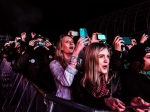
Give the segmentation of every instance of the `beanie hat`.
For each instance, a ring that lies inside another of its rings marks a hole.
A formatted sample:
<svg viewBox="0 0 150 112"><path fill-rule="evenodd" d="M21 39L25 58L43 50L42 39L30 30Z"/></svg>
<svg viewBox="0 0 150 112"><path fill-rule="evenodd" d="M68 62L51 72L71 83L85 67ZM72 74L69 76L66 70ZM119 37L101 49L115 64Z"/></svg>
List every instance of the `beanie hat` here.
<svg viewBox="0 0 150 112"><path fill-rule="evenodd" d="M44 40L45 42L46 38L45 37L39 34L36 34L34 38L35 39L40 38Z"/></svg>
<svg viewBox="0 0 150 112"><path fill-rule="evenodd" d="M127 60L130 62L139 61L143 60L144 56L148 53L150 53L150 45L144 44L140 44L133 46L129 51L127 56Z"/></svg>

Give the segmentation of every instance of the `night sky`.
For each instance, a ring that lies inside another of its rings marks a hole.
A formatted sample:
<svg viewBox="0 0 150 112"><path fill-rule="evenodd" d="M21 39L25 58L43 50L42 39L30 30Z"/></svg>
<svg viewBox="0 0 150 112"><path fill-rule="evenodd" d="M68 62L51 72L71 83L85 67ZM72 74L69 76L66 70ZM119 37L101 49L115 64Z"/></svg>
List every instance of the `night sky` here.
<svg viewBox="0 0 150 112"><path fill-rule="evenodd" d="M0 34L4 34L7 33L13 36L19 36L20 32L27 31L25 32L35 31L44 35L49 36L52 38L56 38L54 36L62 34L67 33L70 29L77 30L90 20L115 11L121 9L137 4L141 2L146 1L144 0L114 0L88 0L90 1L84 0L76 1L60 0L62 1L56 0L55 1L49 0L0 0Z"/></svg>

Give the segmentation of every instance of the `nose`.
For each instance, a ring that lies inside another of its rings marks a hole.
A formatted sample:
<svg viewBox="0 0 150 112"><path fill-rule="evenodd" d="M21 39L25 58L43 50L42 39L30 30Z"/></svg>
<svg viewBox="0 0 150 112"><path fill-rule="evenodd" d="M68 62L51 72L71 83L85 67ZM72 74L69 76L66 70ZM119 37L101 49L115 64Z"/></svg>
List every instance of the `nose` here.
<svg viewBox="0 0 150 112"><path fill-rule="evenodd" d="M74 44L71 40L70 43L71 45Z"/></svg>
<svg viewBox="0 0 150 112"><path fill-rule="evenodd" d="M104 62L107 63L109 62L109 58L106 56L104 56Z"/></svg>

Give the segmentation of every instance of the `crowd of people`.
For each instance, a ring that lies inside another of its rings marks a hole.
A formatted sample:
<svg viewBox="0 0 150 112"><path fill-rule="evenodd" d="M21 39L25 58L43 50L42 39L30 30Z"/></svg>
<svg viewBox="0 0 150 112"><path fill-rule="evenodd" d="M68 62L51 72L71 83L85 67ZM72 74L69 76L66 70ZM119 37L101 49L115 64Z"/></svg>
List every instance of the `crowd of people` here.
<svg viewBox="0 0 150 112"><path fill-rule="evenodd" d="M4 60L8 62L11 67L11 70L17 73L20 73L27 77L47 93L53 94L59 97L67 100L71 100L77 103L85 105L96 109L109 110L122 111L129 110L133 111L140 112L150 111L150 92L149 88L150 84L150 46L146 42L149 37L145 34L142 35L140 40L141 41L137 42L136 38L130 38L131 44L125 44L123 38L119 36L114 37L113 43L107 43L107 39L105 42L97 38L98 32L94 32L91 37L87 36L86 38L81 37L72 35L72 29L66 34L60 36L55 47L48 39L41 35L35 33L31 33L32 38L28 41L26 41L26 32L21 33L21 37L16 37L13 41L9 41L5 44L1 53L1 64L0 66L2 74L2 64ZM57 104L58 108L57 111L68 111L68 109L64 108Z"/></svg>

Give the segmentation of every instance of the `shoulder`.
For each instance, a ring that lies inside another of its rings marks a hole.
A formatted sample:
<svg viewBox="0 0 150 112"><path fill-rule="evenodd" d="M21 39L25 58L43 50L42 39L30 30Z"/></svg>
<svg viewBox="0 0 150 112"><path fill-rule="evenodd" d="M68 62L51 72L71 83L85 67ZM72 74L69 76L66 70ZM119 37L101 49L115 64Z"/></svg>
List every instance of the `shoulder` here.
<svg viewBox="0 0 150 112"><path fill-rule="evenodd" d="M60 66L60 63L56 60L52 60L49 65L51 67L56 66Z"/></svg>
<svg viewBox="0 0 150 112"><path fill-rule="evenodd" d="M50 63L50 65L56 64L60 63L56 60L52 60Z"/></svg>

